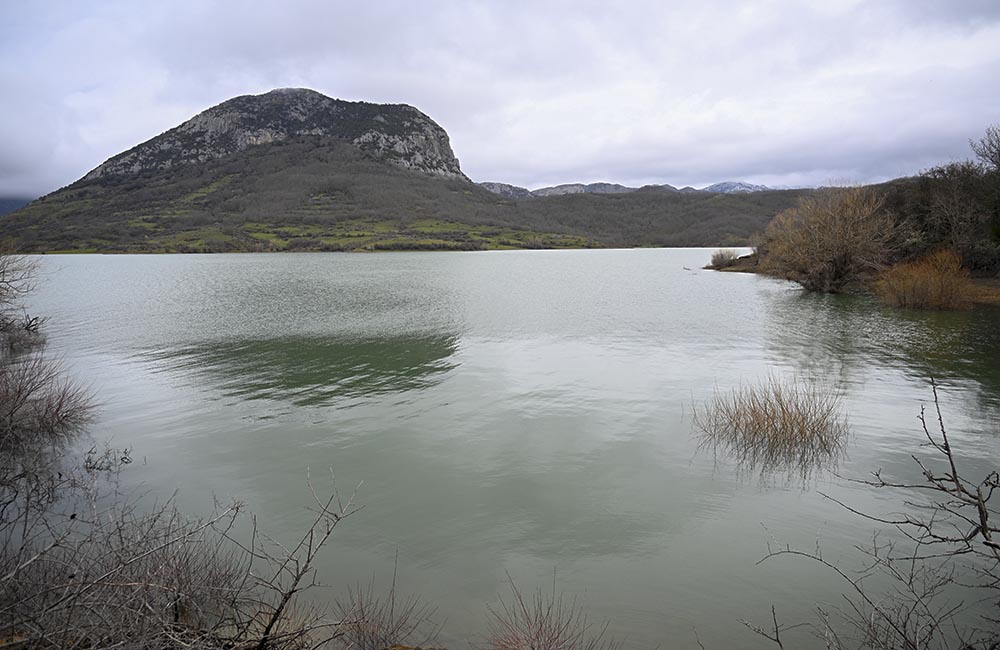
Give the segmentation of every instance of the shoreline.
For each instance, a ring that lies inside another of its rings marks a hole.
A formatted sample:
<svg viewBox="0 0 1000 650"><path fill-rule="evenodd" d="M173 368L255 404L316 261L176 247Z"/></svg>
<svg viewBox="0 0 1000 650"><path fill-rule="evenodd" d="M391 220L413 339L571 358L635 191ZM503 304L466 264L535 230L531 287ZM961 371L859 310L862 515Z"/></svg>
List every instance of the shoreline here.
<svg viewBox="0 0 1000 650"><path fill-rule="evenodd" d="M969 298L973 307L980 306L1000 307L1000 278L991 278L971 277L973 288ZM710 265L703 267L706 269L721 272L769 275L760 269L755 255L748 255L738 258L733 265L722 268L715 268ZM858 293L855 291L847 293Z"/></svg>

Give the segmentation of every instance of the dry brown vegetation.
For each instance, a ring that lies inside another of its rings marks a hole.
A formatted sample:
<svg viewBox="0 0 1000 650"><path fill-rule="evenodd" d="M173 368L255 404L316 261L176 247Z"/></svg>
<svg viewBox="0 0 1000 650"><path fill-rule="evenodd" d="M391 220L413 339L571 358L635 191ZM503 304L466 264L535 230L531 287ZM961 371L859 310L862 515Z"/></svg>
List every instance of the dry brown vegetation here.
<svg viewBox="0 0 1000 650"><path fill-rule="evenodd" d="M432 620L436 611L416 594L403 598L398 598L395 571L390 589L384 597L377 592L374 579L366 585L361 585L348 590L347 599L336 599L335 608L342 623L343 643L352 650L384 650L398 646L427 648L437 637L438 627Z"/></svg>
<svg viewBox="0 0 1000 650"><path fill-rule="evenodd" d="M123 497L106 478L129 459L112 450L81 464L62 467L39 452L3 462L0 491L0 644L29 648L219 648L294 649L320 647L340 639L339 623L302 603L302 594L316 584L312 564L339 522L355 510L350 502L342 505L334 495L323 499L313 493L316 518L303 535L291 544L282 544L261 533L252 518L248 525L241 504L234 503L201 520L185 516L170 503L151 507L135 498ZM237 536L241 520L250 531Z"/></svg>
<svg viewBox="0 0 1000 650"><path fill-rule="evenodd" d="M889 304L938 309L962 308L970 301L962 267L978 278L1000 277L1000 155L1000 125L989 126L983 138L969 142L978 160L958 161L930 169L913 178L899 179L878 187L833 188L800 198L797 205L777 215L761 236L752 237L760 271L795 281L810 291L837 292L879 277L886 264L929 258L924 261L903 265L886 273L876 289ZM978 302L993 302L985 291L974 292L972 299ZM944 248L957 254L958 265L950 257L934 255Z"/></svg>
<svg viewBox="0 0 1000 650"><path fill-rule="evenodd" d="M974 285L967 270L963 268L961 259L957 253L951 250L942 250L918 260L895 265L884 271L875 285L877 295L887 304L898 307L921 309L951 310L971 307L974 291Z"/></svg>
<svg viewBox="0 0 1000 650"><path fill-rule="evenodd" d="M761 385L744 385L727 392L717 391L710 402L694 409L694 425L702 447L724 452L744 470L766 473L775 470L797 471L805 478L816 468L834 466L845 451L849 432L848 420L841 414L840 395L817 384L801 380L782 380L772 377Z"/></svg>
<svg viewBox="0 0 1000 650"><path fill-rule="evenodd" d="M736 250L725 248L727 249L720 249L714 252L711 257L710 268L719 269L730 267L736 263L739 258L739 254Z"/></svg>
<svg viewBox="0 0 1000 650"><path fill-rule="evenodd" d="M866 187L829 188L800 198L796 206L778 214L768 226L758 248L762 268L767 272L798 282L811 291L837 292L858 279L879 269L889 253L894 238L895 222L884 208L884 199L877 191Z"/></svg>
<svg viewBox="0 0 1000 650"><path fill-rule="evenodd" d="M489 609L490 617L487 636L484 646L490 650L619 650L622 645L607 636L607 623L596 626L588 621L585 613L575 600L567 601L553 589L548 595L539 590L530 598L520 591L508 574L512 593L511 600L500 599L499 607Z"/></svg>

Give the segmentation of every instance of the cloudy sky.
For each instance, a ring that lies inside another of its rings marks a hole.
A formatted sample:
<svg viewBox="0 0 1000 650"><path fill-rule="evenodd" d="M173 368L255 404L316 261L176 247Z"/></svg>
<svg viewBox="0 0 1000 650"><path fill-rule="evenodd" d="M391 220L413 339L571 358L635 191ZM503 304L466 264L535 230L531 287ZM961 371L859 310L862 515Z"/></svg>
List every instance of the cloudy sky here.
<svg viewBox="0 0 1000 650"><path fill-rule="evenodd" d="M782 186L875 181L914 173L940 162L968 157L968 140L1000 120L1000 0L692 0L641 2L538 1L518 2L285 0L278 2L187 0L164 2L59 0L1 1L0 6L0 196L40 195L73 181L107 158L153 136L230 97L284 87L307 87L344 99L413 104L446 128L466 173L476 181L497 180L534 188L565 182L667 183L698 186L722 180L744 180Z"/></svg>

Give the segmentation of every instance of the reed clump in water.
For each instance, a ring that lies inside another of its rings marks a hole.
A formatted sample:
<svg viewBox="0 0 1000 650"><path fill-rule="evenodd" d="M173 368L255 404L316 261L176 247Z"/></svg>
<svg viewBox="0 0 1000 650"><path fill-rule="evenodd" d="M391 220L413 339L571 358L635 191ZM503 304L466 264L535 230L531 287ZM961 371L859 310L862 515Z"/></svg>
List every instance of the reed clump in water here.
<svg viewBox="0 0 1000 650"><path fill-rule="evenodd" d="M739 253L733 249L726 248L715 251L712 255L709 268L719 269L726 268L734 265L739 259Z"/></svg>
<svg viewBox="0 0 1000 650"><path fill-rule="evenodd" d="M703 407L694 409L694 424L701 446L724 452L735 460L743 470L767 472L782 469L799 471L805 479L816 468L835 465L845 453L850 426L841 411L841 400L839 394L814 383L801 380L782 380L772 377L761 385L744 385L727 392L717 391L711 401Z"/></svg>

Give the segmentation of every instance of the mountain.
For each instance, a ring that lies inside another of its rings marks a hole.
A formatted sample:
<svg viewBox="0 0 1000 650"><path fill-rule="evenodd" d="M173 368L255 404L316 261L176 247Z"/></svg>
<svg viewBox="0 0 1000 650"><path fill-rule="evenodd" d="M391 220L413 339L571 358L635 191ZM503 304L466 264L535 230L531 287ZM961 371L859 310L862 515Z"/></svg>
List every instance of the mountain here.
<svg viewBox="0 0 1000 650"><path fill-rule="evenodd" d="M522 187L500 182L479 182L478 185L494 193L507 198L518 199L577 194L612 194L633 192L639 189L610 183L600 183L582 184L578 183L539 188L533 191ZM646 186L674 189L668 185L661 186Z"/></svg>
<svg viewBox="0 0 1000 650"><path fill-rule="evenodd" d="M531 197L532 193L530 190L519 186L498 182L480 182L476 184L493 193L506 198L518 199Z"/></svg>
<svg viewBox="0 0 1000 650"><path fill-rule="evenodd" d="M21 208L31 202L32 199L19 197L7 197L3 198L0 198L0 216L13 212Z"/></svg>
<svg viewBox="0 0 1000 650"><path fill-rule="evenodd" d="M202 163L243 151L252 146L283 141L299 136L326 136L346 141L400 167L450 178L466 179L451 149L446 132L422 112L408 105L382 105L333 99L310 89L284 88L263 94L236 97L204 111L179 126L111 158L84 176L84 180L168 170L179 166Z"/></svg>
<svg viewBox="0 0 1000 650"><path fill-rule="evenodd" d="M744 182L726 182L718 183L699 189L688 186L680 189L668 184L652 185L636 188L610 183L597 183L587 184L575 183L542 188L532 191L520 187L497 182L489 182L478 184L495 193L508 198L518 199L579 194L610 194L627 193L639 191L662 191L692 193L698 192L731 194L770 191L774 189L761 185L756 185Z"/></svg>
<svg viewBox="0 0 1000 650"><path fill-rule="evenodd" d="M496 184L476 185L467 179L451 149L446 131L414 107L339 101L309 90L280 90L260 95L237 97L205 111L182 124L106 161L81 179L0 219L0 239L11 238L24 251L161 252L200 252L310 250L370 251L375 250L737 245L762 228L777 212L793 204L802 191L743 194L683 193L665 185L636 189L608 184L580 185L568 193L517 200L518 188ZM489 189L509 192L506 197Z"/></svg>
<svg viewBox="0 0 1000 650"><path fill-rule="evenodd" d="M632 192L637 189L616 184L606 183L581 184L577 183L575 184L566 184L550 187L545 187L532 191L531 195L535 197L556 196L571 194L580 194L584 193L593 194L612 194Z"/></svg>
<svg viewBox="0 0 1000 650"><path fill-rule="evenodd" d="M727 181L710 185L701 189L700 191L719 193L745 193L769 191L773 189L766 186L747 183L742 181L738 182Z"/></svg>

